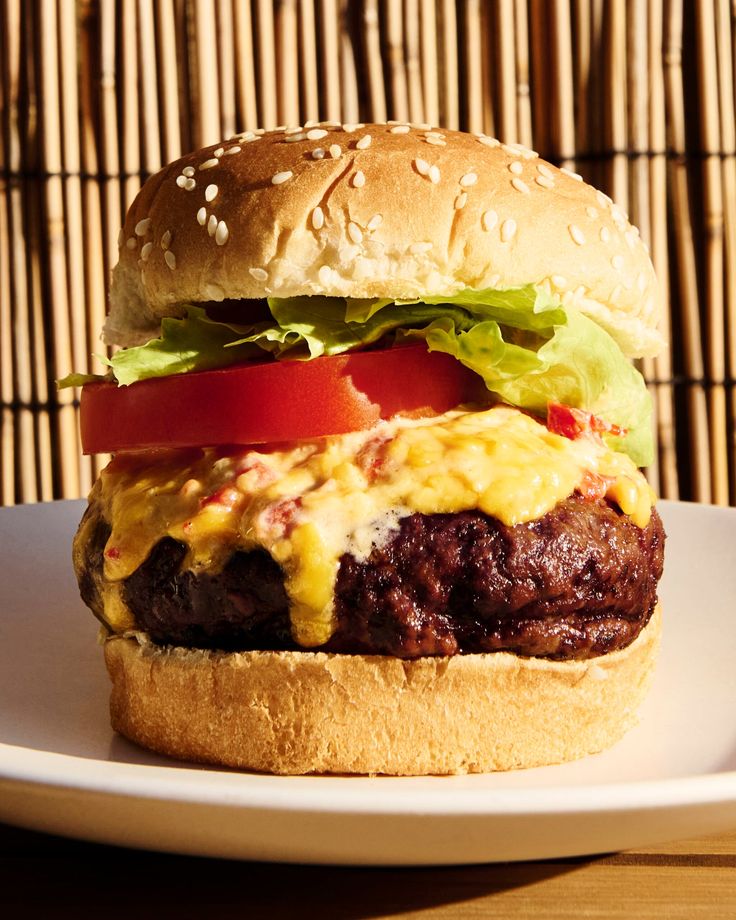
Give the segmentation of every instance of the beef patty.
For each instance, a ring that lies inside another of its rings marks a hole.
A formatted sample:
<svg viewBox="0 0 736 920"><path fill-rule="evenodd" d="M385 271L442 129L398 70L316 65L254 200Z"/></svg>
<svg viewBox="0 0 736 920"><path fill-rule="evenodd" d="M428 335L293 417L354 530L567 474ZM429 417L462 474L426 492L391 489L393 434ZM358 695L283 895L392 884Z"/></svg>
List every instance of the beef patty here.
<svg viewBox="0 0 736 920"><path fill-rule="evenodd" d="M628 646L645 626L656 604L656 589L663 567L664 530L655 510L647 527L642 529L604 500L592 501L573 495L536 521L510 527L477 511L431 515L414 514L403 519L394 537L362 561L346 553L340 560L335 599L336 631L321 651L390 655L403 658L507 650L526 656L562 659L593 657ZM156 545L146 561L123 583L123 598L141 628L158 643L200 648L298 650L290 634L287 596L280 567L264 550L235 552L219 573L181 570L187 547L167 537ZM99 518L87 550L87 564L79 576L84 601L101 617L102 550L111 528Z"/></svg>

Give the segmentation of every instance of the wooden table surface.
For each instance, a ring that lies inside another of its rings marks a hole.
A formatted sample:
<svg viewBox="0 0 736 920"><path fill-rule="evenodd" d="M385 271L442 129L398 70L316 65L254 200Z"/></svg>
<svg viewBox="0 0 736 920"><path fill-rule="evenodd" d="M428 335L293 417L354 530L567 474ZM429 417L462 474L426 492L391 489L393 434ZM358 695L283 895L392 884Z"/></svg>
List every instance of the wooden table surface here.
<svg viewBox="0 0 736 920"><path fill-rule="evenodd" d="M580 917L673 920L736 918L736 833L688 840L600 857L448 868L388 869L334 868L251 863L169 855L88 844L0 825L0 907L3 917L98 918L202 918L220 920L235 918L310 918L350 920L391 917L463 918L539 918L558 920Z"/></svg>

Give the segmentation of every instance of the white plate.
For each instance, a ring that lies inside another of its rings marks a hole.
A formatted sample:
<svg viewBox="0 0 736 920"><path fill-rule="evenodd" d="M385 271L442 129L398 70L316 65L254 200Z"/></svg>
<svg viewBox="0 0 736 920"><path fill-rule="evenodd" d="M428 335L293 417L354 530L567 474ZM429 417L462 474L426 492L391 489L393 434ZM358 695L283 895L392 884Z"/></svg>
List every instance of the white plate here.
<svg viewBox="0 0 736 920"><path fill-rule="evenodd" d="M0 820L41 830L110 843L195 854L297 862L384 865L450 864L559 857L603 852L736 827L736 510L663 502L661 508L669 536L665 579L662 587L666 632L654 688L643 710L641 724L611 751L568 765L499 775L413 778L274 777L185 766L141 750L111 733L107 715L107 680L96 638L96 622L79 600L70 564L70 541L84 504L66 502L0 510Z"/></svg>

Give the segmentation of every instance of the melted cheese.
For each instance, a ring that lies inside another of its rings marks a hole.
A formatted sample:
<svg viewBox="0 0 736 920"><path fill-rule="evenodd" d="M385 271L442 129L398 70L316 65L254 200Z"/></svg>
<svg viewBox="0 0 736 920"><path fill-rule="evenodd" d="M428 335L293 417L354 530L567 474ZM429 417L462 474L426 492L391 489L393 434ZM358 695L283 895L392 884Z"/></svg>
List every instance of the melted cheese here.
<svg viewBox="0 0 736 920"><path fill-rule="evenodd" d="M144 561L155 544L166 535L181 541L189 548L183 565L194 570L219 569L236 549L264 548L283 566L295 641L307 648L327 642L334 628L332 600L340 556L348 551L362 559L394 532L401 517L413 513L453 513L477 508L509 525L536 520L577 489L586 490L591 481L642 528L649 520L654 494L629 458L608 449L595 438L572 441L550 432L543 424L509 407L497 406L482 412L454 411L430 420L395 419L367 431L347 434L274 452L247 451L220 456L216 451L163 453L152 462L151 454L117 457L103 472L94 490L112 530L105 552L104 576L109 586L109 625L118 630L132 625L115 588Z"/></svg>

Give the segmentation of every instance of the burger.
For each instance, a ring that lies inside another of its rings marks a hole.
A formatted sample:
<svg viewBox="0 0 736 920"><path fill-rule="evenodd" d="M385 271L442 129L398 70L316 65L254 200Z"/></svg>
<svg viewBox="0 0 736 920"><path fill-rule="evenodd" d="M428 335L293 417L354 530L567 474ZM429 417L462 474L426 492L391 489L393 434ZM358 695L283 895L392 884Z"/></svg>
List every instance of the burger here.
<svg viewBox="0 0 736 920"><path fill-rule="evenodd" d="M657 352L658 292L651 263L637 231L607 196L527 149L488 137L407 124L340 125L332 122L241 134L175 161L145 183L125 217L103 338L115 349L106 380L80 379L82 448L114 455L97 480L74 542L73 557L82 597L102 623L114 729L143 747L186 760L275 773L443 774L493 771L561 762L603 750L632 726L651 677L661 627L656 588L662 571L664 534L642 467L652 460L651 409L645 383L629 359Z"/></svg>

